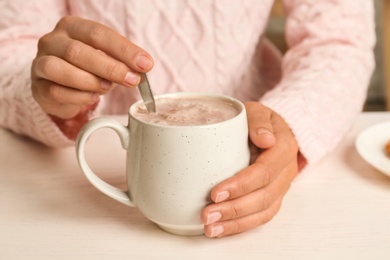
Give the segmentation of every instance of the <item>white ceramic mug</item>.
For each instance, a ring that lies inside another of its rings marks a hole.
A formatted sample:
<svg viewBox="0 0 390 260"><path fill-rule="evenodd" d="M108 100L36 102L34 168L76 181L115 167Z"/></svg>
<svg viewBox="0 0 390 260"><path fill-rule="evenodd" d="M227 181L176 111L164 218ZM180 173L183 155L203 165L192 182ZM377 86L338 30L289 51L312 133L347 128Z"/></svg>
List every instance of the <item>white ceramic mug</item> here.
<svg viewBox="0 0 390 260"><path fill-rule="evenodd" d="M237 108L239 112L234 118L216 124L195 126L169 126L143 122L134 117L133 113L141 101L133 104L129 110L129 123L127 127L110 118L97 118L90 121L83 127L78 136L76 143L77 156L81 169L88 179L97 189L114 199L132 207L137 207L145 216L167 232L180 235L196 235L203 234L203 225L200 218L201 210L211 202L210 197L210 191L215 185L239 172L249 164L250 156L248 145L248 128L245 107L240 101L226 96L197 93L175 93L159 97L203 97L220 99L229 102ZM123 191L106 183L93 172L86 162L84 154L84 148L86 141L92 132L101 128L112 128L119 136L123 147L127 152L127 167L128 191Z"/></svg>

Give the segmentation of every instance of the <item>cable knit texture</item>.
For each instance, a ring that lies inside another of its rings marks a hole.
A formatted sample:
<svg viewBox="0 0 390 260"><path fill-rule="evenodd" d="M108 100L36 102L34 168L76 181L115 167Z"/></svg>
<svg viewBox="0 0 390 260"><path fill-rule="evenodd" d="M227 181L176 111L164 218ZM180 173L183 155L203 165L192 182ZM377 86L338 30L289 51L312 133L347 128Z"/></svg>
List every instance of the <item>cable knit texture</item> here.
<svg viewBox="0 0 390 260"><path fill-rule="evenodd" d="M0 125L20 134L29 136L51 146L70 146L74 141L68 140L32 98L30 87L30 67L37 50L37 41L43 35L51 31L63 15L74 15L97 21L113 28L149 52L155 58L155 68L148 74L155 94L183 91L214 92L233 96L243 101L258 100L279 113L289 124L298 141L301 152L311 165L333 149L348 130L362 108L374 63L372 50L375 42L373 2L369 0L285 0L286 24L286 38L290 48L282 59L276 49L263 36L273 0L252 1L208 0L167 1L161 0L109 0L105 1L87 0L37 0L33 1L5 0L0 3ZM125 114L132 103L139 98L137 90L118 86L100 100L94 116L105 114Z"/></svg>

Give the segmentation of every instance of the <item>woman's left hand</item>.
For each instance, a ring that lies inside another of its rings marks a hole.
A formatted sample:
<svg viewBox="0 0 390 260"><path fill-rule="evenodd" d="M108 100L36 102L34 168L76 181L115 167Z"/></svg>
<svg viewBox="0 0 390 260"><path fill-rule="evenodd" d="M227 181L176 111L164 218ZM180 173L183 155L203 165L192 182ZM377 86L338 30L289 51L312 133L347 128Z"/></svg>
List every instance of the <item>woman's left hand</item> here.
<svg viewBox="0 0 390 260"><path fill-rule="evenodd" d="M284 119L270 109L257 102L246 102L246 106L249 130L249 136L252 144L252 160L251 165L230 178L215 186L211 192L212 203L203 209L201 216L202 221L205 225L205 235L209 237L221 237L243 232L263 224L271 220L279 210L283 199L298 171L302 166L298 164L298 146L294 136Z"/></svg>

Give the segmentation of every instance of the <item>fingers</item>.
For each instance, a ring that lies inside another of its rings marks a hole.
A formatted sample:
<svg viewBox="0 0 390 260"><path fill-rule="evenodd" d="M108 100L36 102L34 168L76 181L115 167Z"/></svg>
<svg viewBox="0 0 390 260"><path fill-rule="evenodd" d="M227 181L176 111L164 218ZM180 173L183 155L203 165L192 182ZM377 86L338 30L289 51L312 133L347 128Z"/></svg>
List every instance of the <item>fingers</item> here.
<svg viewBox="0 0 390 260"><path fill-rule="evenodd" d="M272 127L275 132L275 144L270 148L263 151L260 156L256 159L255 163L244 169L234 176L217 185L214 188L211 193L211 199L217 203L229 199L233 199L247 194L264 187L273 182L290 163L297 164L297 159L298 147L292 134L289 128L279 116L275 115L272 121Z"/></svg>
<svg viewBox="0 0 390 260"><path fill-rule="evenodd" d="M71 38L78 40L97 49L101 50L110 56L125 63L127 66L135 71L146 72L152 68L153 64L153 60L149 54L142 49L119 34L119 33L108 27L93 21L85 20L81 23L80 18L70 17L65 17L58 23L58 27L64 27Z"/></svg>
<svg viewBox="0 0 390 260"><path fill-rule="evenodd" d="M65 86L83 91L94 92L101 94L108 92L112 86L111 82L108 81L75 66L55 56L43 56L38 58L34 60L35 65L34 78L38 79L45 79L49 81L56 82L56 84Z"/></svg>
<svg viewBox="0 0 390 260"><path fill-rule="evenodd" d="M35 99L39 102L42 107L48 114L56 116L65 119L73 118L75 116L79 113L83 106L95 104L99 99L99 94L94 92L82 91L54 83L54 82L43 79L39 79L37 83L39 87L33 84L32 87L32 92Z"/></svg>
<svg viewBox="0 0 390 260"><path fill-rule="evenodd" d="M55 44L49 44L45 47L46 57L50 57L54 56L62 59L72 65L106 80L120 84L129 87L133 87L138 85L140 81L140 75L129 69L127 65L122 62L111 57L103 52L96 49L82 42L66 37L59 35L57 40L61 41L61 45ZM46 44L41 42L41 45ZM44 40L40 41L44 42Z"/></svg>
<svg viewBox="0 0 390 260"><path fill-rule="evenodd" d="M272 119L272 113L269 109L265 109L264 106L257 102L246 102L245 105L247 113L249 131L249 135L251 140L257 147L262 148L268 148L274 145L276 140L274 135L274 131L273 127L271 123Z"/></svg>
<svg viewBox="0 0 390 260"><path fill-rule="evenodd" d="M252 142L258 145L262 142L256 132L259 128L263 128L273 133L273 143L269 148L263 149L253 164L239 172L239 173L217 185L211 192L211 198L215 203L208 206L203 210L201 216L202 220L205 224L205 231L207 236L218 237L242 232L249 229L266 222L271 219L278 210L281 202L288 190L292 181L298 173L298 146L294 137L289 127L282 118L271 110L257 103L250 102L246 104L248 116L248 123L250 130L256 134L250 136Z"/></svg>
<svg viewBox="0 0 390 260"><path fill-rule="evenodd" d="M112 87L112 83L77 67L55 56L43 56L35 59L33 64L35 69L32 73L32 92L34 97L40 104L47 113L66 119L76 116L84 106L94 104L99 100L99 96L109 91Z"/></svg>
<svg viewBox="0 0 390 260"><path fill-rule="evenodd" d="M55 29L41 38L38 43L38 52L31 69L32 91L35 99L47 113L65 119L70 119L71 115L75 116L87 106L97 102L100 95L104 94L111 90L113 82L128 87L136 87L141 81L140 72L148 72L153 66L153 60L148 53L110 28L101 24L78 17L64 17L57 24Z"/></svg>
<svg viewBox="0 0 390 260"><path fill-rule="evenodd" d="M206 225L204 231L206 236L213 238L217 237L217 238L236 234L241 233L261 225L266 223L270 221L276 215L280 208L281 204L281 199L273 203L267 210L259 212L254 213L238 219L231 221L227 221L219 222L215 224L211 225Z"/></svg>
<svg viewBox="0 0 390 260"><path fill-rule="evenodd" d="M278 141L271 149L263 151L261 155L257 158L255 163L242 170L234 176L215 186L211 193L211 199L217 203L229 199L233 199L247 194L264 187L273 182L290 163L296 163L296 156L297 152L294 147L289 148L285 148L286 145Z"/></svg>
<svg viewBox="0 0 390 260"><path fill-rule="evenodd" d="M141 79L139 72L145 72L150 70L153 65L153 60L148 53L110 28L99 23L87 20L77 17L64 17L58 23L55 30L40 39L38 45L38 53L37 58L42 57L57 57L78 68L105 80L129 87L135 87L140 83ZM66 83L60 82L61 75L57 73L50 79L54 82L68 86L69 82ZM46 75L38 75L44 78L50 78ZM71 86L78 89L80 84Z"/></svg>
<svg viewBox="0 0 390 260"><path fill-rule="evenodd" d="M47 113L52 116L53 120L68 137L73 138L75 133L72 129L78 130L88 119L89 112L95 108L100 95L104 94L111 90L114 83L129 87L136 87L142 79L139 73L149 71L153 66L153 60L148 53L125 38L115 31L104 25L77 17L64 17L57 24L54 30L40 38L38 45L38 52L31 68L31 86L33 97L43 109Z"/></svg>
<svg viewBox="0 0 390 260"><path fill-rule="evenodd" d="M288 180L280 181L274 183L265 189L259 189L244 196L239 197L235 199L222 202L212 206L212 212L205 216L205 224L211 224L217 221L222 221L239 218L245 216L268 209L273 203L286 193L290 185ZM220 214L220 218L216 219L214 212L218 212Z"/></svg>
<svg viewBox="0 0 390 260"><path fill-rule="evenodd" d="M233 199L245 195L270 184L280 175L289 164L297 164L298 147L294 137L292 134L290 129L281 117L276 114L273 114L271 122L273 131L275 132L275 143L271 148L263 150L254 163L234 176L217 185L211 192L211 199L217 203L229 199ZM250 125L256 125L258 124L249 122Z"/></svg>
<svg viewBox="0 0 390 260"><path fill-rule="evenodd" d="M232 200L228 200L221 203L210 205L204 209L201 216L202 220L205 224L205 235L211 237L218 237L240 233L267 222L271 220L278 211L284 196L288 191L292 181L295 177L297 172L297 163L291 163L271 184L264 188L260 189L241 197Z"/></svg>
<svg viewBox="0 0 390 260"><path fill-rule="evenodd" d="M128 87L135 87L140 83L141 77L139 73L149 71L153 66L153 60L148 53L110 28L101 24L78 17L64 17L57 24L55 29L41 38L38 43L38 52L31 69L32 88L33 96L46 112L64 119L69 119L69 115L77 115L76 111L81 112L85 106L97 101L100 95L110 91L113 82Z"/></svg>

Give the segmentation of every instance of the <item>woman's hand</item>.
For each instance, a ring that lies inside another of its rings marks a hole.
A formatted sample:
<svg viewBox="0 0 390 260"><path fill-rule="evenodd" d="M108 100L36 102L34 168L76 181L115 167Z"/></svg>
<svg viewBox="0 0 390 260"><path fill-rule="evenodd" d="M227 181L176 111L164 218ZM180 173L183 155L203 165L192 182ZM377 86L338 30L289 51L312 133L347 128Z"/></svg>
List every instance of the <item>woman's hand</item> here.
<svg viewBox="0 0 390 260"><path fill-rule="evenodd" d="M245 104L247 112L249 131L249 136L253 146L252 153L252 164L248 167L237 174L214 187L211 193L211 198L214 203L206 207L202 212L201 216L202 220L205 225L205 234L209 237L221 237L238 233L245 231L263 224L271 220L276 214L281 206L282 200L302 165L298 166L298 147L295 139L287 123L277 114L270 109L257 102L248 102Z"/></svg>
<svg viewBox="0 0 390 260"><path fill-rule="evenodd" d="M153 60L148 53L125 38L115 31L99 23L77 17L64 17L57 24L54 30L39 39L37 55L33 62L31 71L32 89L33 96L45 112L53 116L57 121L64 120L70 120L82 113L86 113L87 108L91 107L99 101L99 96L108 92L112 87L112 82L128 87L137 86L140 81L140 72L148 72L153 66Z"/></svg>

